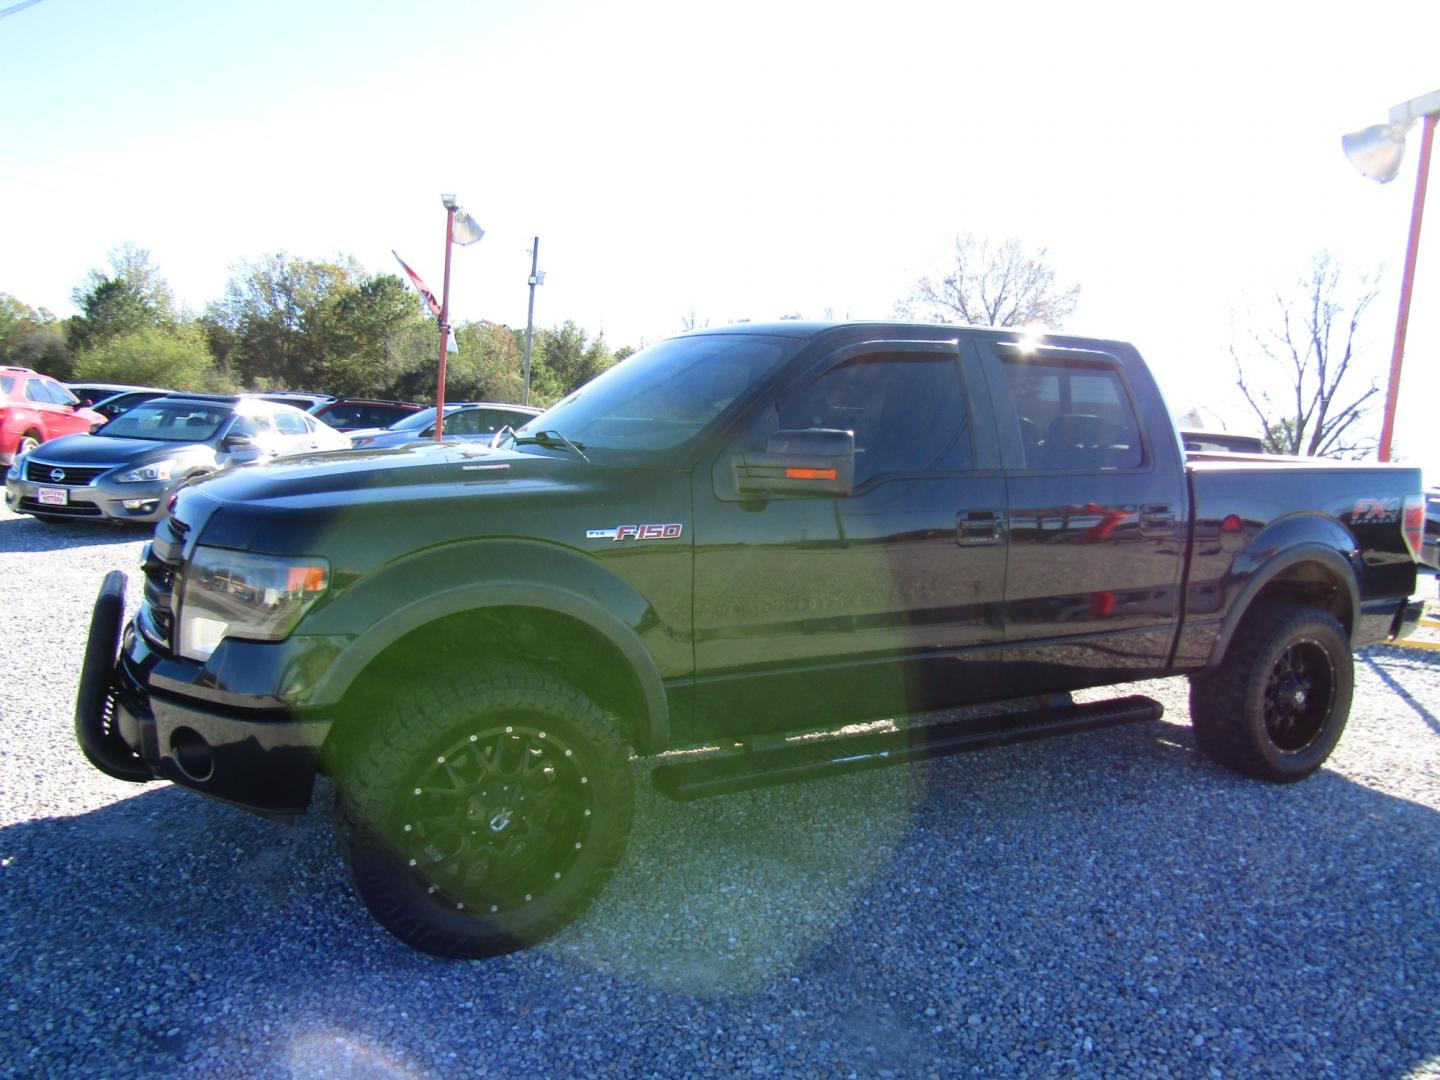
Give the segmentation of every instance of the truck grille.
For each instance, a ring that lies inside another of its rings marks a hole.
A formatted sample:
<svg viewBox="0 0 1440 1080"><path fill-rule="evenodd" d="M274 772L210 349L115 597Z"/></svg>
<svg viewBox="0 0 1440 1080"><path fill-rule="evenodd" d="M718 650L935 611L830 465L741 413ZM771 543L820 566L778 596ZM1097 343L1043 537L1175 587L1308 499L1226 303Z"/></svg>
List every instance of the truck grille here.
<svg viewBox="0 0 1440 1080"><path fill-rule="evenodd" d="M153 643L173 652L174 642L174 591L183 549L183 538L190 527L171 515L163 528L157 531L156 538L146 545L142 557L142 572L144 576L144 595L150 628L162 639Z"/></svg>
<svg viewBox="0 0 1440 1080"><path fill-rule="evenodd" d="M82 486L92 483L96 477L114 467L110 465L98 466L83 466L37 461L32 458L27 461L25 477L29 482L51 485Z"/></svg>

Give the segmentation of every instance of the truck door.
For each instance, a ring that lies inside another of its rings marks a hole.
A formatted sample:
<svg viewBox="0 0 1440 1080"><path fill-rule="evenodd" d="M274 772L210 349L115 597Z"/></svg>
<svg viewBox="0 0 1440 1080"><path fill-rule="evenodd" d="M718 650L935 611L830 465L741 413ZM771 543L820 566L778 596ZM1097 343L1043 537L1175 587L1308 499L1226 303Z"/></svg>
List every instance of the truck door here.
<svg viewBox="0 0 1440 1080"><path fill-rule="evenodd" d="M1009 490L1009 550L1004 607L1011 684L1037 690L1058 690L1095 683L1094 671L1112 671L1116 676L1160 670L1167 663L1178 617L1186 507L1184 479L1168 418L1158 408L1166 428L1147 437L1136 406L1137 391L1158 403L1160 396L1144 371L1145 386L1133 387L1120 356L1086 349L1023 350L1014 344L990 343L980 346L996 409Z"/></svg>
<svg viewBox="0 0 1440 1080"><path fill-rule="evenodd" d="M1000 612L1005 572L1004 485L990 411L972 346L953 340L859 344L828 353L745 416L724 438L721 450L695 473L695 638L697 715L707 730L731 735L933 708L984 694L983 658L970 650L1003 642ZM745 455L768 450L776 431L853 432L853 484L848 494L771 493L758 497L742 493L736 471Z"/></svg>

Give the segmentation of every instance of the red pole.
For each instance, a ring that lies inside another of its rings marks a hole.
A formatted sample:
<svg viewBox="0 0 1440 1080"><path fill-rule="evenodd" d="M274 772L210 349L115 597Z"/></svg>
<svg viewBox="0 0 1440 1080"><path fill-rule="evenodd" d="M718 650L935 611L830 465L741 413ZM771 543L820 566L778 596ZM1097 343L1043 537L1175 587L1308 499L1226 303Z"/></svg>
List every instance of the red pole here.
<svg viewBox="0 0 1440 1080"><path fill-rule="evenodd" d="M442 309L440 319L440 339L436 407L435 441L441 443L443 436L443 414L445 399L446 368L450 328L449 319L449 304L451 257L453 242L453 225L455 213L455 206L448 206L442 296Z"/></svg>
<svg viewBox="0 0 1440 1080"><path fill-rule="evenodd" d="M1378 457L1381 462L1389 461L1408 320L1428 178L1429 167L1438 115L1433 113L1425 116L1417 178L1397 322Z"/></svg>

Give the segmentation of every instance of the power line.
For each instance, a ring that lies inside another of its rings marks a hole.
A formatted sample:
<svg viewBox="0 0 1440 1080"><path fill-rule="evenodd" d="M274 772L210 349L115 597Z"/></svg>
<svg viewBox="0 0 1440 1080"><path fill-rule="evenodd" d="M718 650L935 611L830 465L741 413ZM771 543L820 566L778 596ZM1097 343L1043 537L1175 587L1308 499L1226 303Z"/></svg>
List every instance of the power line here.
<svg viewBox="0 0 1440 1080"><path fill-rule="evenodd" d="M0 18L11 15L40 2L40 0L22 0L22 2L14 4L7 8L0 9Z"/></svg>

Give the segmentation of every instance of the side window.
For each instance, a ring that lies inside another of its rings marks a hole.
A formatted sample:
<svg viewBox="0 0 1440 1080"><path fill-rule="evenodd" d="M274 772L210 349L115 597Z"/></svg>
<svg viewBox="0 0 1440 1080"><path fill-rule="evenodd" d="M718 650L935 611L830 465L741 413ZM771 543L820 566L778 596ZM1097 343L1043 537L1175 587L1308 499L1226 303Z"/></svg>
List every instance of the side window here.
<svg viewBox="0 0 1440 1080"><path fill-rule="evenodd" d="M1001 365L1016 412L1024 455L1024 468L1039 470L1098 470L1137 468L1143 464L1143 450L1135 411L1117 369L1098 365L1071 365L1005 360Z"/></svg>
<svg viewBox="0 0 1440 1080"><path fill-rule="evenodd" d="M954 355L900 352L861 355L842 361L813 380L784 394L765 414L769 421L766 434L781 429L828 428L852 431L855 441L855 486L885 475L962 471L972 466L969 414Z"/></svg>
<svg viewBox="0 0 1440 1080"><path fill-rule="evenodd" d="M363 416L361 406L350 404L341 404L329 409L323 413L322 418L324 422L334 427L348 427L371 426L368 419Z"/></svg>
<svg viewBox="0 0 1440 1080"><path fill-rule="evenodd" d="M284 409L279 409L274 413L273 417L277 431L282 435L289 436L303 436L309 434L304 416Z"/></svg>
<svg viewBox="0 0 1440 1080"><path fill-rule="evenodd" d="M237 415L228 433L228 435L256 439L269 434L271 430L268 420L265 416L256 414Z"/></svg>
<svg viewBox="0 0 1440 1080"><path fill-rule="evenodd" d="M484 420L486 415L480 410L461 410L445 418L445 431L450 434L459 435L477 435L485 430Z"/></svg>
<svg viewBox="0 0 1440 1080"><path fill-rule="evenodd" d="M56 403L49 392L44 379L33 378L26 381L25 395L28 400L39 403L52 404Z"/></svg>
<svg viewBox="0 0 1440 1080"><path fill-rule="evenodd" d="M80 400L69 389L59 382L51 380L44 380L46 388L50 394L52 399L56 404L67 405L80 405Z"/></svg>

